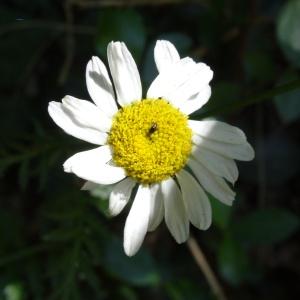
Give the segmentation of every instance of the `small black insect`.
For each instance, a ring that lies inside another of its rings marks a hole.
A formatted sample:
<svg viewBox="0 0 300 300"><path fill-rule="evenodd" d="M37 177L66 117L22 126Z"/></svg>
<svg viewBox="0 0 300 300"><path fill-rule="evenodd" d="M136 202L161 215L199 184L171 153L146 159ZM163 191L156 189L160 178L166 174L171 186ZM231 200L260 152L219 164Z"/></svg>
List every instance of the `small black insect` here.
<svg viewBox="0 0 300 300"><path fill-rule="evenodd" d="M157 123L155 123L153 122L151 127L150 128L148 132L149 135L152 135L158 128Z"/></svg>

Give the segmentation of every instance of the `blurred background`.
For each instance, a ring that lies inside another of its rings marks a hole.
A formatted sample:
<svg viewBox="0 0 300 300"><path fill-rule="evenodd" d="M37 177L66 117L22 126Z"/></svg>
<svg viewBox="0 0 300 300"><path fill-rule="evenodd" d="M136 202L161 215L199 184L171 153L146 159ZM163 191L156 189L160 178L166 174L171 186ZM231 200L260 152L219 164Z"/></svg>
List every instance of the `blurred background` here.
<svg viewBox="0 0 300 300"><path fill-rule="evenodd" d="M48 101L58 100L67 94L89 100L85 82L85 67L92 55L97 55L106 62L106 48L109 41L125 41L138 64L145 92L156 74L153 56L153 47L157 39L167 39L174 43L182 56L190 56L209 65L214 71L211 100L202 110L193 114L196 119L212 116L243 129L256 152L256 159L249 163L239 163L240 177L235 187L237 197L232 207L227 207L210 197L213 208L213 225L206 231L191 230L223 287L228 299L300 299L299 195L300 147L299 143L300 97L299 79L300 57L300 0L246 0L206 0L194 1L172 0L30 0L1 0L0 9L0 194L0 300L79 299L166 299L172 300L215 299L203 275L196 265L186 245L177 245L163 224L154 232L148 235L138 255L129 259L123 254L122 243L123 227L128 210L113 219L107 215L107 197L109 190L98 190L91 194L79 190L83 182L74 176L63 172L62 164L69 156L90 146L64 134L47 115ZM290 82L296 82L291 89L273 89ZM249 99L265 100L250 104Z"/></svg>

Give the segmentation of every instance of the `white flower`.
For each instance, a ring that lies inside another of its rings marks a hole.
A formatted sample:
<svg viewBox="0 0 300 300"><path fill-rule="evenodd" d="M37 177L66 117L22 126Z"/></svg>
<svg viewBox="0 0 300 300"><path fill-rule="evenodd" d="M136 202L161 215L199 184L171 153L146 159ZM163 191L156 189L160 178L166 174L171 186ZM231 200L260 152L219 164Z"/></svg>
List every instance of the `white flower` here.
<svg viewBox="0 0 300 300"><path fill-rule="evenodd" d="M94 103L69 96L65 96L61 102L50 102L48 110L54 122L70 135L99 146L94 149L75 154L64 163L64 170L86 180L83 189L88 190L94 189L98 185L108 185L115 184L109 198L109 210L112 215L119 214L135 193L133 201L124 229L124 249L127 255L132 256L139 250L147 231L154 231L164 218L167 226L177 243L185 242L189 235L189 222L199 229L205 230L211 225L211 208L206 191L226 204L231 205L235 195L227 182L232 184L237 180L238 170L234 159L247 161L253 159L255 153L241 130L225 123L211 120L198 121L188 120L188 115L201 108L208 100L211 94L209 83L214 75L212 71L205 63L196 63L189 56L181 59L173 44L167 41L157 41L154 52L155 62L159 73L149 88L146 98L142 99L142 88L139 74L136 64L124 43L112 42L108 45L107 54L113 86L105 66L98 57L94 57L88 62L86 70L86 79L88 91Z"/></svg>

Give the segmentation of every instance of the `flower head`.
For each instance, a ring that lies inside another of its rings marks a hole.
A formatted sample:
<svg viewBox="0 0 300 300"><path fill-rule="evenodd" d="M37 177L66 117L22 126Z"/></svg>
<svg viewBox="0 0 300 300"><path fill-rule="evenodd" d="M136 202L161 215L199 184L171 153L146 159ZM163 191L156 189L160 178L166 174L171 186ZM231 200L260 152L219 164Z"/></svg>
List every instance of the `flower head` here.
<svg viewBox="0 0 300 300"><path fill-rule="evenodd" d="M105 66L98 57L92 57L86 68L86 79L88 91L94 103L65 95L61 102L49 102L48 111L54 122L70 135L99 146L91 150L77 153L64 162L64 170L86 180L83 189L89 190L99 185L114 185L109 200L109 210L112 215L118 215L133 196L136 187L136 193L124 228L124 249L127 255L132 256L139 250L147 231L154 231L164 218L167 226L178 244L186 241L189 235L189 222L199 229L205 230L211 225L211 207L206 193L209 193L224 203L231 205L235 195L228 183L232 184L237 180L238 170L234 160L252 160L255 153L241 130L225 123L212 120L195 121L189 120L188 115L201 108L208 100L211 94L209 83L214 75L212 71L205 63L197 63L188 57L181 58L173 44L167 41L157 41L154 51L154 56L158 74L148 90L146 97L142 98L142 89L138 69L130 53L124 43L112 42L108 45L107 54L113 86Z"/></svg>

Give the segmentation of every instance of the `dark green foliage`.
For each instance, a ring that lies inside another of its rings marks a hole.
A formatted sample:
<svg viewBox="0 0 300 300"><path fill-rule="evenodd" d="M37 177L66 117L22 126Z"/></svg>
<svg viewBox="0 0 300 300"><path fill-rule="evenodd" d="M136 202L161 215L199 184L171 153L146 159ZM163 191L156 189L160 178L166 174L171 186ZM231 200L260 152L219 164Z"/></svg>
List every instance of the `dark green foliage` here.
<svg viewBox="0 0 300 300"><path fill-rule="evenodd" d="M300 114L299 100L300 98L300 89L295 89L295 90L279 95L275 97L275 104L279 115L284 122L287 123L295 121L299 118ZM282 83L290 81L299 78L299 76L297 72L289 70L287 70L282 76L280 79L280 83Z"/></svg>
<svg viewBox="0 0 300 300"><path fill-rule="evenodd" d="M300 61L299 63L300 55L300 48L299 39L300 35L299 30L300 22L299 18L300 10L300 4L298 0L290 0L285 4L280 13L277 24L277 34L280 45L282 49L286 55L287 59L291 61L291 63L300 68Z"/></svg>
<svg viewBox="0 0 300 300"><path fill-rule="evenodd" d="M106 47L110 41L126 41L126 46L130 49L132 54L135 58L138 63L144 49L145 42L146 38L146 30L142 19L140 15L131 10L117 9L111 9L109 10L104 10L99 12L98 18L97 33L95 45L99 53L104 57L106 56Z"/></svg>
<svg viewBox="0 0 300 300"><path fill-rule="evenodd" d="M239 285L245 281L249 280L249 276L251 275L251 267L249 259L245 250L236 240L231 237L230 233L224 236L223 241L220 243L218 251L218 264L220 272L225 279L230 283L235 286Z"/></svg>
<svg viewBox="0 0 300 300"><path fill-rule="evenodd" d="M259 95L280 85L299 79L300 7L298 0L252 1L176 1L172 4L151 3L138 6L85 6L74 3L67 13L63 1L39 0L29 1L5 0L0 3L0 177L0 300L14 300L157 299L176 300L215 299L204 277L196 266L186 245L176 245L163 223L155 232L148 235L139 253L133 258L125 257L122 246L122 235L128 208L118 217L110 218L107 212L107 200L111 187L100 189L91 194L80 190L83 181L73 175L64 173L61 165L71 154L94 147L68 136L55 125L47 113L48 101L59 100L66 94L89 100L84 79L85 65L92 55L98 55L106 62L107 42L121 40L125 42L137 61L143 83L143 95L157 74L153 57L153 48L157 39L168 39L176 45L181 55L208 63L214 72L211 101L200 111L193 115L200 119L202 113L216 112L213 116L243 129L256 151L256 158L253 162L239 164L240 178L235 187L237 195L232 207L227 207L210 196L213 210L213 225L205 233L191 229L221 282L229 299L296 299L300 297L299 280L300 273L299 260L299 178L300 104L299 87L281 94L273 93L262 102L224 115L231 107L236 108L254 95ZM73 23L71 39L67 31L66 15L71 12Z"/></svg>
<svg viewBox="0 0 300 300"><path fill-rule="evenodd" d="M298 229L300 224L299 221L300 221L298 217L292 213L284 209L274 209L270 209L258 210L241 218L234 227L234 233L237 239L243 243L249 246L274 244L286 239Z"/></svg>

